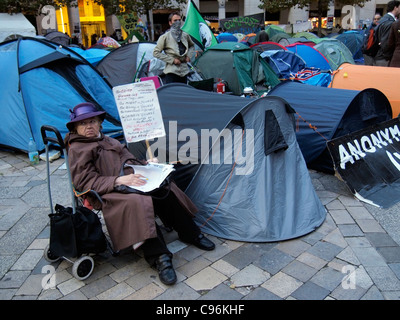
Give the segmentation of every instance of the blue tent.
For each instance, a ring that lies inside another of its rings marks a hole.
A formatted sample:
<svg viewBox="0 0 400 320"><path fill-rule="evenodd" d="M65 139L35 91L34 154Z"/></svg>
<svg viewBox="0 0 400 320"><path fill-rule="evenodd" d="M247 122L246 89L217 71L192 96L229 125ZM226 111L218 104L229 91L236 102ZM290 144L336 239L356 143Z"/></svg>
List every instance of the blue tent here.
<svg viewBox="0 0 400 320"><path fill-rule="evenodd" d="M27 37L0 43L0 80L2 93L0 95L0 107L2 118L2 124L0 128L0 145L12 149L26 151L31 137L35 140L39 150L43 150L44 146L40 131L41 125L51 125L57 128L63 136L68 132L65 125L69 118L69 110L79 103L86 101L93 102L99 110L105 110L108 114L103 126L104 132L108 133L121 130L118 112L111 87L101 76L95 68L82 57L71 50L58 44L42 39Z"/></svg>
<svg viewBox="0 0 400 320"><path fill-rule="evenodd" d="M305 44L299 43L295 43L290 45L286 46L286 49L291 51L295 53L301 57L306 63L308 68L309 67L318 68L324 70L330 70L331 68L328 61L323 54L316 49L311 46Z"/></svg>
<svg viewBox="0 0 400 320"><path fill-rule="evenodd" d="M354 61L359 64L363 64L364 60L363 56L362 49L364 38L363 34L358 31L353 30L349 31L346 31L341 34L340 34L335 38L345 44L346 46L351 52L353 56Z"/></svg>
<svg viewBox="0 0 400 320"><path fill-rule="evenodd" d="M308 166L313 169L333 174L334 170L332 160L327 147L327 141L351 133L392 118L391 106L386 96L380 91L376 89L365 89L361 91L329 88L310 85L298 82L285 81L275 87L267 94L284 98L296 112L297 124L298 128L296 135L301 151Z"/></svg>
<svg viewBox="0 0 400 320"><path fill-rule="evenodd" d="M230 33L224 32L226 33L222 33L216 36L218 43L227 42L238 42L238 38L237 38L231 33Z"/></svg>
<svg viewBox="0 0 400 320"><path fill-rule="evenodd" d="M300 56L295 53L291 51L285 50L269 50L261 53L260 56L262 58L267 62L280 79L290 79L293 75L302 70L306 67L306 63Z"/></svg>
<svg viewBox="0 0 400 320"><path fill-rule="evenodd" d="M74 51L80 55L93 65L95 66L107 55L111 52L111 51L104 49L93 48L87 49L85 50L79 47L75 47L69 46L70 49Z"/></svg>

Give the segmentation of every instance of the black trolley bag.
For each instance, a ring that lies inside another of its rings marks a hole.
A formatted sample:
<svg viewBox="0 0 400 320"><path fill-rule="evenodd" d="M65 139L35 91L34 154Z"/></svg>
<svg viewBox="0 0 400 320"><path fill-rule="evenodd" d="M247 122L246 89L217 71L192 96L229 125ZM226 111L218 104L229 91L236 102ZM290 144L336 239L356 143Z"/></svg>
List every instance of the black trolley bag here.
<svg viewBox="0 0 400 320"><path fill-rule="evenodd" d="M44 125L41 129L42 138L45 145L46 155L48 190L51 214L49 214L50 220L50 239L49 244L46 248L44 254L45 259L50 262L54 262L62 258L73 263L72 274L79 280L84 280L90 276L94 268L94 259L87 254L95 254L103 252L107 249L107 241L102 229L101 223L97 214L91 210L83 206L78 205L75 197L65 144L59 132L55 127ZM55 213L53 209L50 182L49 155L49 141L60 146L64 155L71 193L72 207L65 207L59 204L55 204ZM74 261L70 260L72 258L78 258ZM52 132L51 136L46 133Z"/></svg>

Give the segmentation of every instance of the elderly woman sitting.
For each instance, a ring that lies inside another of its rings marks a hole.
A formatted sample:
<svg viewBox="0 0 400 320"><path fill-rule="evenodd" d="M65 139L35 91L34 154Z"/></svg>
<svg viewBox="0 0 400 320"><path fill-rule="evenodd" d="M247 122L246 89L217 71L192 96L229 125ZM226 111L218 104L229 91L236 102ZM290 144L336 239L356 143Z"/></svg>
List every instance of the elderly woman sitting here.
<svg viewBox="0 0 400 320"><path fill-rule="evenodd" d="M91 189L96 191L102 198L102 203L95 199L89 198L89 201L94 208L102 210L108 231L115 250L120 250L142 242L141 247L147 262L158 270L160 280L165 284L172 284L176 282L176 276L172 263L172 253L168 250L160 230L155 220L155 216L159 217L165 224L174 228L182 241L192 244L204 250L214 250L215 244L201 234L199 227L192 221L197 209L188 197L174 183L170 183L170 191L165 199L157 199L150 196L134 193L127 194L116 192L115 187L119 185L140 186L146 183L142 176L134 173L130 167L131 172L124 171L124 175L120 175L121 169L124 163L145 165L148 161L139 160L134 157L125 146L115 139L104 135L101 131L102 123L105 118L105 112L98 111L92 103L82 103L75 106L70 116L71 121L66 124L70 132L66 135L65 140L68 151L72 180L75 188L81 191Z"/></svg>

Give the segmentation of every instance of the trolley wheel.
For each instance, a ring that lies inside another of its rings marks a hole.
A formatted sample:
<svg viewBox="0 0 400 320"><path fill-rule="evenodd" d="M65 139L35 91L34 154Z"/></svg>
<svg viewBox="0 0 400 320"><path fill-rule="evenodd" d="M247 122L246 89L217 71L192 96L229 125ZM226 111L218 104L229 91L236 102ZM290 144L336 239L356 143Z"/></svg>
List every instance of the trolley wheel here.
<svg viewBox="0 0 400 320"><path fill-rule="evenodd" d="M44 257L47 261L52 263L57 261L62 258L59 258L61 257L56 256L51 253L49 245L47 245L44 250L43 257L44 255Z"/></svg>
<svg viewBox="0 0 400 320"><path fill-rule="evenodd" d="M72 273L75 278L79 280L84 280L88 278L91 274L93 272L94 266L94 261L92 257L88 256L82 256L74 262L72 269Z"/></svg>

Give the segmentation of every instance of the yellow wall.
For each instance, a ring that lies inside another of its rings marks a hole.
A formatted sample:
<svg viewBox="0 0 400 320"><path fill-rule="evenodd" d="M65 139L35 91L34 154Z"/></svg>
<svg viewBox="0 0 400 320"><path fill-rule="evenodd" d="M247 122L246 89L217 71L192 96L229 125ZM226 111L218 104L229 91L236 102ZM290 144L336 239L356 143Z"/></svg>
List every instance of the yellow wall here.
<svg viewBox="0 0 400 320"><path fill-rule="evenodd" d="M101 36L102 31L107 34L104 9L103 7L96 4L91 0L78 0L78 4L81 28L82 39L82 43L85 47L89 47L95 43ZM62 7L60 10L56 10L58 29L58 31L65 33L65 32L70 36L72 36L70 30L69 24L68 11L66 7ZM95 38L92 43L92 35L94 39Z"/></svg>

